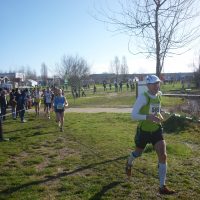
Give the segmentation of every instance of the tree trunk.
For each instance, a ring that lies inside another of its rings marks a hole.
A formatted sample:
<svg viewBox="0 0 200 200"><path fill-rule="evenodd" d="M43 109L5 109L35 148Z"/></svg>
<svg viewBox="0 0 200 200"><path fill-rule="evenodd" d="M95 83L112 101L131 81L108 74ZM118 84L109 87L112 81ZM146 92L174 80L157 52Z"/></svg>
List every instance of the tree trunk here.
<svg viewBox="0 0 200 200"><path fill-rule="evenodd" d="M159 5L160 7L159 3L160 2L158 2L155 13L155 30L156 46L156 74L159 78L160 76L160 71L161 73L160 67L161 69L160 56L160 46L159 33L158 26L159 28L158 23L159 22L158 19L159 21L158 16Z"/></svg>

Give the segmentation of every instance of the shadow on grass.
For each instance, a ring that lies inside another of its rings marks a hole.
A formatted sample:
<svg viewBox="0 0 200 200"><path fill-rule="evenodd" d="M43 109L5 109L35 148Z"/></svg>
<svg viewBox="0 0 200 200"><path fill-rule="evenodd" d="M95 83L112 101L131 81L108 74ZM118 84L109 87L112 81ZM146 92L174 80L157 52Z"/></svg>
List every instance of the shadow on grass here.
<svg viewBox="0 0 200 200"><path fill-rule="evenodd" d="M10 131L11 130L7 131L4 131L4 133L14 133L24 131L30 131L30 129L33 130L37 130L41 128L48 128L48 126L36 126L34 127L21 128L17 128Z"/></svg>
<svg viewBox="0 0 200 200"><path fill-rule="evenodd" d="M117 162L121 160L123 160L127 158L127 154L126 156L122 156L114 159L108 160L101 162L90 164L86 166L81 167L70 172L66 172L58 173L57 175L53 176L48 176L44 179L30 182L14 187L10 187L1 191L0 192L1 195L9 195L20 190L25 189L31 186L41 184L46 183L50 181L53 181L60 178L65 176L69 176L82 171L89 169L91 169L99 165L108 164L108 163ZM103 187L102 190L97 193L92 197L91 196L90 200L99 199L110 189L115 187L124 182L125 181L115 181ZM147 173L146 173L142 170L134 168L134 170L138 171L138 172L148 176L151 174ZM157 176L154 176L152 173L151 175L152 177L157 179Z"/></svg>
<svg viewBox="0 0 200 200"><path fill-rule="evenodd" d="M42 180L38 180L27 183L14 187L10 187L7 189L0 191L0 194L4 195L8 195L31 186L40 184L55 180L65 176L73 175L73 174L89 169L91 169L98 165L101 165L114 162L119 160L123 160L123 159L127 158L127 156L124 156L110 160L106 160L102 162L90 164L86 166L84 166L74 170L75 171L59 173L57 175L53 176L49 176Z"/></svg>
<svg viewBox="0 0 200 200"><path fill-rule="evenodd" d="M118 181L115 181L103 187L101 191L97 193L92 197L88 200L100 200L103 195L109 190L121 184L122 183L124 182L120 181L122 182Z"/></svg>
<svg viewBox="0 0 200 200"><path fill-rule="evenodd" d="M10 187L1 191L0 190L0 195L5 195L7 196L15 192L17 192L23 189L25 189L31 186L41 184L46 183L50 181L53 181L60 178L67 176L72 175L85 170L91 169L97 166L98 165L109 164L107 163L117 162L121 160L123 160L127 158L127 154L126 156L122 156L114 159L108 160L101 162L90 164L86 166L81 167L70 172L63 172L53 176L48 176L44 178L46 179L38 180L30 182L14 187ZM102 190L97 193L92 197L89 199L92 200L99 199L110 189L115 187L124 182L125 181L115 181L111 183L110 183L102 188ZM146 173L145 171L138 169L134 168L134 170L145 175L152 176L152 177L157 179L157 176L155 176L152 174Z"/></svg>
<svg viewBox="0 0 200 200"><path fill-rule="evenodd" d="M47 132L42 131L38 130L41 128L35 127L31 127L31 130L36 130L36 131L31 133L31 134L24 136L27 137L32 137L40 135L43 135L55 133L55 131ZM22 133L20 132L30 131L30 128L26 128L22 129L17 129L10 131L5 131L4 134L15 133L16 135L18 131L19 133L20 134ZM20 135L18 136L11 136L11 138L9 139L14 140L22 137ZM46 127L41 127L44 128L48 128Z"/></svg>

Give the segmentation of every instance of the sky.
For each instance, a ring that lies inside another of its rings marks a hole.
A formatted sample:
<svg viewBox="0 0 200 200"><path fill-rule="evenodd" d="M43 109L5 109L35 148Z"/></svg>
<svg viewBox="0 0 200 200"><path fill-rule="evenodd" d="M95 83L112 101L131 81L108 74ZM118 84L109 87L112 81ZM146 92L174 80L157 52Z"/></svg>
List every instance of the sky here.
<svg viewBox="0 0 200 200"><path fill-rule="evenodd" d="M141 55L137 56L132 55L128 49L128 43L129 39L127 35L109 31L107 25L95 19L91 16L95 11L96 2L100 2L104 7L104 0L0 0L0 27L1 31L0 36L0 72L6 72L18 70L24 67L36 71L39 76L42 63L45 63L48 68L48 74L55 73L57 64L59 64L64 55L77 56L85 59L90 66L90 73L99 73L110 72L110 66L115 57L118 56L120 60L124 56L126 57L129 70L129 73L155 73L155 60L148 59ZM195 52L199 49L195 49L181 56L176 56L166 60L163 72L190 72L195 70L191 65L193 61ZM116 0L108 0L111 5Z"/></svg>

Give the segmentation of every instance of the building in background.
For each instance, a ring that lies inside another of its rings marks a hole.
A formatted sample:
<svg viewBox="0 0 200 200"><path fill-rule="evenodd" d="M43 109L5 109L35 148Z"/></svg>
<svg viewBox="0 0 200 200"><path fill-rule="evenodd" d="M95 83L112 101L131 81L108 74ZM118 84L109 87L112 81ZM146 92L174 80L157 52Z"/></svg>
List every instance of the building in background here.
<svg viewBox="0 0 200 200"><path fill-rule="evenodd" d="M13 88L16 88L22 85L23 85L23 83L25 80L25 73L0 73L1 86L3 83L4 85L7 84L11 84Z"/></svg>

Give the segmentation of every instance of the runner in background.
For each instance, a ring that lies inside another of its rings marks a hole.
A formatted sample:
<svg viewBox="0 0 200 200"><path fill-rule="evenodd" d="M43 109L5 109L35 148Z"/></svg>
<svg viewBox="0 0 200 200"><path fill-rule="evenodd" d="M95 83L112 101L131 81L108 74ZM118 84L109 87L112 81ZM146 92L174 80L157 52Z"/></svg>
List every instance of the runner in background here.
<svg viewBox="0 0 200 200"><path fill-rule="evenodd" d="M42 94L38 86L36 89L35 87L34 96L34 104L35 108L36 116L39 116L40 112L41 100L41 96Z"/></svg>
<svg viewBox="0 0 200 200"><path fill-rule="evenodd" d="M43 89L42 91L42 95L41 95L43 98L44 112L45 114L46 112L46 98L45 97L46 89Z"/></svg>
<svg viewBox="0 0 200 200"><path fill-rule="evenodd" d="M60 126L60 131L62 132L64 131L63 127L64 123L64 115L65 107L69 106L68 105L68 102L66 98L63 96L63 92L62 89L55 89L54 104L54 110L56 114L56 123L57 121L59 128Z"/></svg>
<svg viewBox="0 0 200 200"><path fill-rule="evenodd" d="M48 86L46 91L44 91L44 103L46 115L48 118L49 120L50 118L50 112L52 104L52 95L53 97L52 92L49 88Z"/></svg>
<svg viewBox="0 0 200 200"><path fill-rule="evenodd" d="M19 97L21 93L20 92L19 88L16 88L14 94L16 102L18 102ZM20 109L18 104L17 103L16 110L16 119L19 115L19 111Z"/></svg>
<svg viewBox="0 0 200 200"><path fill-rule="evenodd" d="M12 116L13 119L16 119L16 111L17 103L15 94L15 90L13 88L9 95L10 96L10 100L9 98L11 108Z"/></svg>

